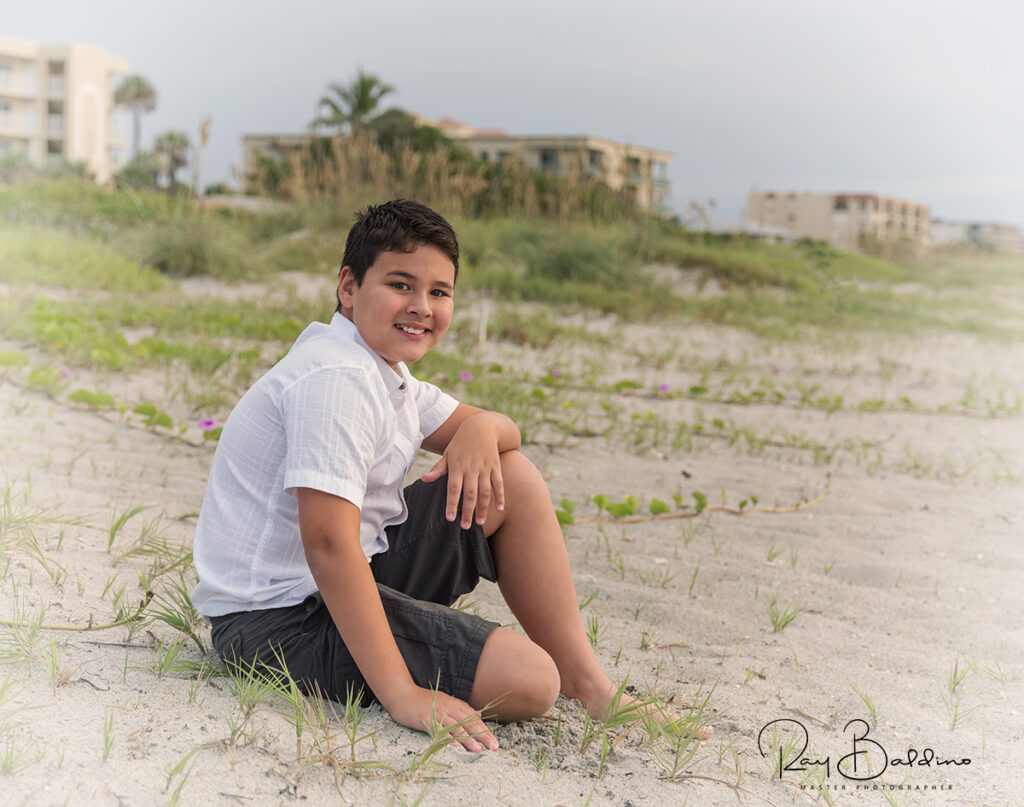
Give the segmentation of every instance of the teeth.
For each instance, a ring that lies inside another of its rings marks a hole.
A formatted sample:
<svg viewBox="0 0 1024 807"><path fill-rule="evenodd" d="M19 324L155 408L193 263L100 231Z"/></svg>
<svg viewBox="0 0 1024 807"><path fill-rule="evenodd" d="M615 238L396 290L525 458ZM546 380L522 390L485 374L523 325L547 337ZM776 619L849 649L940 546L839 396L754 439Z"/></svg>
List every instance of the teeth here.
<svg viewBox="0 0 1024 807"><path fill-rule="evenodd" d="M426 329L419 329L408 326L402 325L398 325L397 327L405 332L415 335L419 335L424 333Z"/></svg>

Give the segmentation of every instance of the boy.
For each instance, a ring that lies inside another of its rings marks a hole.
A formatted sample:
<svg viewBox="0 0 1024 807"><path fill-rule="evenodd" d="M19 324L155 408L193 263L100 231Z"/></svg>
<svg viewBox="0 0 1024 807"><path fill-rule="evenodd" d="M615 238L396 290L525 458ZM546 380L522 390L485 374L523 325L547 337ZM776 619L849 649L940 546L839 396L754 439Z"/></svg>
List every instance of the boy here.
<svg viewBox="0 0 1024 807"><path fill-rule="evenodd" d="M547 712L560 692L580 700L596 719L606 715L616 690L599 666L584 632L562 535L543 478L520 451L520 433L506 416L461 404L437 388L413 378L405 367L439 343L450 323L459 255L456 233L439 214L413 201L394 200L359 213L348 236L338 286L338 307L330 324L312 323L286 356L245 394L226 423L216 451L193 546L199 582L191 597L199 611L211 619L214 645L223 658L244 664L286 665L291 675L305 687L343 701L347 688L365 686L399 724L422 731L436 714L468 750L497 749L497 741L482 720L525 720ZM449 605L473 588L481 577L495 581L528 638ZM404 480L420 446L442 456L430 471L403 491Z"/></svg>

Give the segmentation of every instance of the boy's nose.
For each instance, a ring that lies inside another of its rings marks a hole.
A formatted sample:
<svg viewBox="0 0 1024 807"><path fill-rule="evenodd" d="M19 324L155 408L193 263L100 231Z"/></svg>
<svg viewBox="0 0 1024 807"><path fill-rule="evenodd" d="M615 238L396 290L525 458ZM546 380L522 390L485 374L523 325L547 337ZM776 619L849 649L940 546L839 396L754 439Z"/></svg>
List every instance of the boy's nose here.
<svg viewBox="0 0 1024 807"><path fill-rule="evenodd" d="M425 294L414 294L410 297L407 309L410 313L427 314L431 311L427 295Z"/></svg>

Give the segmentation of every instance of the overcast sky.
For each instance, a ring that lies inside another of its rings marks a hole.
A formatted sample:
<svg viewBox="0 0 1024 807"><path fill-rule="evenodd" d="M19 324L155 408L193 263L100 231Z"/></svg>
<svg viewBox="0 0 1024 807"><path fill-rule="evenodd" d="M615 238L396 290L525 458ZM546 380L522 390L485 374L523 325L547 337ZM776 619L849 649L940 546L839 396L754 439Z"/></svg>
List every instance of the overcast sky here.
<svg viewBox="0 0 1024 807"><path fill-rule="evenodd" d="M718 224L741 219L748 190L872 191L927 203L938 218L1024 222L1024 3L1019 0L633 0L629 2L538 0L498 3L463 0L289 0L173 0L1 0L0 35L51 44L82 43L104 47L153 83L159 94L157 111L144 117L143 141L171 128L195 134L203 117L213 116L211 139L204 160L203 183L230 179L241 162L241 134L304 131L328 82L351 80L359 66L397 88L384 105L514 133L591 134L671 151L670 177L675 209L714 198Z"/></svg>

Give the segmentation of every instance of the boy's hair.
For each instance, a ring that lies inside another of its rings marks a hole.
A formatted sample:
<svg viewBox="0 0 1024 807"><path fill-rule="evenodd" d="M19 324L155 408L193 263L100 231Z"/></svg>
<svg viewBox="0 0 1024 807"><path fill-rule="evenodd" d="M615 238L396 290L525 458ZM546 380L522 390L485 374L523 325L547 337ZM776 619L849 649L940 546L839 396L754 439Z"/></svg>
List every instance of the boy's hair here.
<svg viewBox="0 0 1024 807"><path fill-rule="evenodd" d="M348 234L342 264L351 268L356 284L361 286L367 272L382 252L410 252L420 246L427 245L436 247L452 261L457 279L459 263L459 246L454 229L440 214L423 204L405 199L395 199L379 205L371 205L355 214L355 222ZM341 311L340 299L336 310Z"/></svg>

